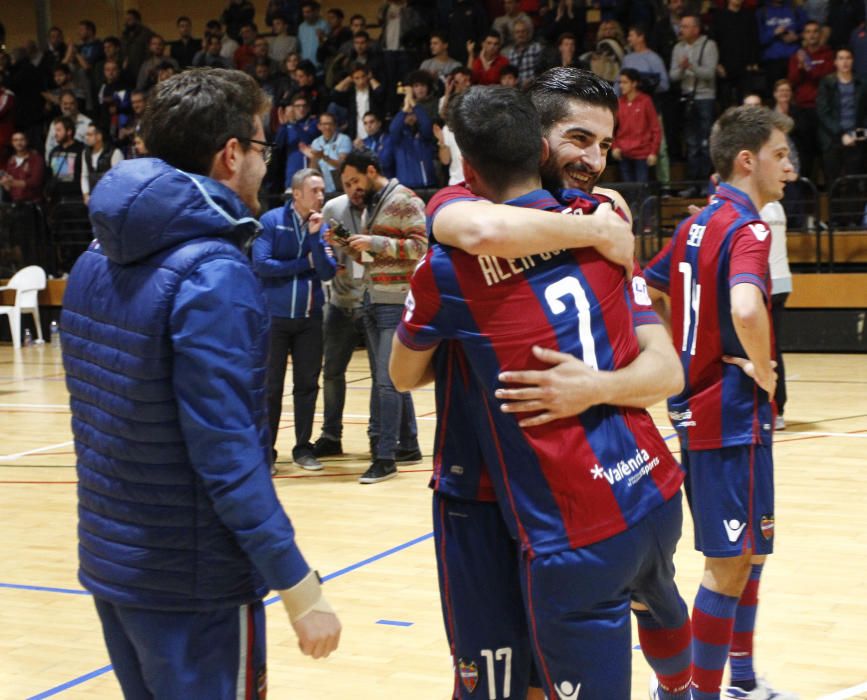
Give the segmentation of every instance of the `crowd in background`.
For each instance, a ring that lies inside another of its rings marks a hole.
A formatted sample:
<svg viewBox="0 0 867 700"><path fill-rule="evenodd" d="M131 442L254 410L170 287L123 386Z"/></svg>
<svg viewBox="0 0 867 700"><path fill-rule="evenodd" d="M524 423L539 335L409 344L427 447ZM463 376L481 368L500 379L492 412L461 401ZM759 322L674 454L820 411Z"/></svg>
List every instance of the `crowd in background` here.
<svg viewBox="0 0 867 700"><path fill-rule="evenodd" d="M121 36L103 36L88 18L73 28L51 27L44 46L33 39L0 54L0 189L4 202L44 204L50 226L52 208L63 201L85 202L99 178L119 160L145 154L138 126L152 86L189 67L230 67L249 72L273 100L265 134L274 147L262 197L282 195L299 169L313 166L323 173L327 196L341 190L336 170L353 147L367 147L378 155L385 175L421 191L462 180L460 153L444 121L451 97L474 84L502 84L520 88L550 66L584 66L612 83L620 96L620 116L608 180L701 182L712 172L707 145L710 128L719 111L752 95L794 118L792 145L798 156L800 173L824 187L841 175L864 172L867 114L867 39L864 0L716 0L702 3L685 0L496 0L388 1L374 17L354 15L310 1L271 0L263 17L248 0L228 0L221 16L207 22L199 34L187 16L177 18L175 37L153 33L137 10L127 11ZM680 195L697 195L700 190L691 185Z"/></svg>

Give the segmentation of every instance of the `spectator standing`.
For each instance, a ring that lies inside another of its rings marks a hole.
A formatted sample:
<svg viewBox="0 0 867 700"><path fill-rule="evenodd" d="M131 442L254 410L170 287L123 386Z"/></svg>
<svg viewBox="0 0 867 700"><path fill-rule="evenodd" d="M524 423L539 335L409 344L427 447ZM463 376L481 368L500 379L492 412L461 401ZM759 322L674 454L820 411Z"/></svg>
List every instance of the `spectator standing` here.
<svg viewBox="0 0 867 700"><path fill-rule="evenodd" d="M71 90L65 90L61 93L60 102L60 106L61 116L67 117L72 123L74 131L73 136L76 141L83 144L85 139L87 127L91 124L91 119L85 115L79 112L79 105L75 95ZM49 130L45 145L45 153L49 154L57 144L56 135L57 131L53 128Z"/></svg>
<svg viewBox="0 0 867 700"><path fill-rule="evenodd" d="M426 111L417 105L410 90L404 96L403 108L393 117L389 129L394 150L396 179L403 185L413 189L432 187L436 185L434 163L432 122Z"/></svg>
<svg viewBox="0 0 867 700"><path fill-rule="evenodd" d="M361 63L370 67L371 72L374 77L381 81L385 78L385 70L383 58L378 48L371 40L369 34L365 31L359 31L353 36L352 45L352 49L349 55L349 64Z"/></svg>
<svg viewBox="0 0 867 700"><path fill-rule="evenodd" d="M254 44L258 36L258 31L255 23L244 23L240 28L239 32L240 43L233 56L233 63L235 68L239 70L245 70L252 65L255 60L256 56L254 49Z"/></svg>
<svg viewBox="0 0 867 700"><path fill-rule="evenodd" d="M681 98L684 108L683 119L687 156L687 179L695 181L704 180L711 173L711 166L708 142L714 117L716 91L715 82L718 54L716 43L702 34L700 20L697 15L684 15L680 20L681 37L672 54L670 73L671 80L680 83ZM684 196L695 196L698 192L686 191Z"/></svg>
<svg viewBox="0 0 867 700"><path fill-rule="evenodd" d="M123 151L126 158L131 158L135 157L134 148L134 137L140 132L141 121L143 117L147 102L147 94L141 91L134 91L130 93L130 99L131 115L125 126L121 127L118 132L118 145Z"/></svg>
<svg viewBox="0 0 867 700"><path fill-rule="evenodd" d="M673 49L680 39L680 21L686 10L684 0L668 0L667 4L660 14L659 18L655 23L649 43L652 49L659 54L666 65L670 65Z"/></svg>
<svg viewBox="0 0 867 700"><path fill-rule="evenodd" d="M50 175L47 190L53 204L63 201L76 201L81 199L82 195L80 183L82 166L83 143L75 139L75 123L69 116L58 117L52 124L51 129L55 144L48 153L47 161Z"/></svg>
<svg viewBox="0 0 867 700"><path fill-rule="evenodd" d="M14 93L5 86L4 82L8 79L6 75L0 73L0 161L5 160L11 149L12 135L15 129L15 112L16 102Z"/></svg>
<svg viewBox="0 0 867 700"><path fill-rule="evenodd" d="M432 123L438 116L438 108L439 98L434 90L434 81L426 71L416 70L407 75L405 81L405 87L408 86L411 91L413 99L416 105L426 112Z"/></svg>
<svg viewBox="0 0 867 700"><path fill-rule="evenodd" d="M231 67L229 60L222 56L222 41L220 37L215 35L211 35L206 38L204 48L196 53L192 61L192 67L224 68L227 69Z"/></svg>
<svg viewBox="0 0 867 700"><path fill-rule="evenodd" d="M300 150L300 146L311 144L319 135L316 117L311 114L310 101L306 94L299 92L291 97L290 105L282 109L282 125L275 139L275 149L280 151L285 159L284 182L284 189L289 189L294 175L297 171L308 167L308 160L305 154Z"/></svg>
<svg viewBox="0 0 867 700"><path fill-rule="evenodd" d="M363 484L375 483L397 476L396 463L414 463L421 460L413 404L410 394L397 392L388 374L393 336L400 321L412 271L427 249L426 226L423 201L408 188L395 179L389 180L382 174L375 157L370 152L356 151L348 156L342 167L341 178L351 200L368 202L362 221L362 233L350 236L346 244L365 268L365 276L369 283L365 299L365 327L368 351L372 354L379 405L379 434L372 437L373 460L369 468L358 480Z"/></svg>
<svg viewBox="0 0 867 700"><path fill-rule="evenodd" d="M497 32L501 39L503 46L508 47L513 43L513 32L514 24L519 21L532 20L526 13L521 11L518 0L503 0L504 14L495 18L492 24L492 29Z"/></svg>
<svg viewBox="0 0 867 700"><path fill-rule="evenodd" d="M341 47L352 38L352 30L343 24L344 18L344 14L342 10L338 8L330 8L326 13L326 22L328 26L328 32L325 38L321 42L317 52L317 58L319 65L327 67L338 55Z"/></svg>
<svg viewBox="0 0 867 700"><path fill-rule="evenodd" d="M419 62L410 53L416 49L419 36L424 32L424 23L420 14L404 0L389 0L378 10L381 27L380 44L384 61L385 75L383 80L391 111L395 111L400 103L400 97L396 92L397 83Z"/></svg>
<svg viewBox="0 0 867 700"><path fill-rule="evenodd" d="M98 107L97 120L112 140L117 140L120 130L127 125L131 115L131 107L130 90L122 81L120 65L113 61L107 61L103 64L104 80L97 94L97 103Z"/></svg>
<svg viewBox="0 0 867 700"><path fill-rule="evenodd" d="M618 124L612 148L612 156L619 161L621 179L626 182L634 182L645 183L649 181L649 168L656 165L661 139L661 130L658 117L651 97L638 89L641 76L636 69L627 68L622 70L619 80L620 92L618 103Z"/></svg>
<svg viewBox="0 0 867 700"><path fill-rule="evenodd" d="M226 34L232 39L236 41L240 41L241 29L245 24L249 24L254 21L255 13L255 8L250 0L227 0L225 8L221 16L221 21L225 28Z"/></svg>
<svg viewBox="0 0 867 700"><path fill-rule="evenodd" d="M79 480L80 580L93 594L110 655L125 697L226 698L265 681L264 596L270 587L280 594L304 654L323 657L336 647L340 628L296 542L294 530L277 497L270 477L264 382L269 320L261 287L242 248L256 231L257 192L264 172L261 117L267 103L249 75L215 71L188 71L156 87L145 133L148 148L156 157L118 166L95 190L91 206L99 246L84 253L70 275L61 319L65 368L71 400ZM128 387L127 398L118 402L117 383ZM186 649L184 654L164 653L168 647ZM129 304L129 290L136 290L136 304ZM119 528L126 534L122 543L115 539ZM163 536L152 536L156 521ZM131 560L128 547L141 555ZM117 358L108 369L104 358ZM141 497L129 500L130 488Z"/></svg>
<svg viewBox="0 0 867 700"><path fill-rule="evenodd" d="M513 27L514 43L504 54L509 64L517 66L519 73L519 81L522 87L528 84L537 73L542 59L542 47L540 43L532 40L533 32L533 22L522 20L514 23Z"/></svg>
<svg viewBox="0 0 867 700"><path fill-rule="evenodd" d="M298 42L297 37L289 33L290 26L288 20L283 16L278 14L273 17L271 23L272 35L267 38L269 46L269 56L279 64L283 65L288 54L298 50Z"/></svg>
<svg viewBox="0 0 867 700"><path fill-rule="evenodd" d="M853 74L853 54L849 48L839 48L835 54L835 72L821 80L817 97L817 110L820 127L819 137L824 163L826 186L830 187L833 182L842 175L863 174L863 163L864 141L855 139L855 129L867 126L867 89L862 81Z"/></svg>
<svg viewBox="0 0 867 700"><path fill-rule="evenodd" d="M124 67L130 76L138 76L141 66L148 57L150 39L153 33L151 29L142 24L142 16L138 10L131 8L126 11L123 30L121 37L122 52L125 61Z"/></svg>
<svg viewBox="0 0 867 700"><path fill-rule="evenodd" d="M314 456L311 440L320 369L322 362L322 308L324 299L321 283L330 279L335 275L336 264L321 235L322 221L321 211L325 196L325 185L319 171L306 167L294 174L291 187L292 198L283 206L267 212L262 218L262 234L253 243L253 270L262 281L271 319L270 348L268 356L268 408L273 460L277 460L276 441L278 436L288 356L292 357L295 444L292 451L293 462L304 469L313 471L322 470L322 465Z"/></svg>
<svg viewBox="0 0 867 700"><path fill-rule="evenodd" d="M611 84L616 83L620 72L625 49L625 40L622 29L617 21L608 19L600 23L593 51L584 54L581 58L590 64L591 71Z"/></svg>
<svg viewBox="0 0 867 700"><path fill-rule="evenodd" d="M757 16L762 65L767 76L768 83L772 85L776 80L786 77L788 70L790 57L798 51L800 44L800 37L803 30L806 18L801 8L793 7L790 0L768 0L767 4L757 11Z"/></svg>
<svg viewBox="0 0 867 700"><path fill-rule="evenodd" d="M760 52L759 48L757 19L753 10L745 8L743 0L727 0L724 8L715 9L711 25L712 35L717 44L719 52L719 62L717 68L719 101L723 108L740 104L747 93L757 90L761 91L762 86L758 84L763 75L759 70Z"/></svg>
<svg viewBox="0 0 867 700"><path fill-rule="evenodd" d="M325 193L330 194L339 191L336 177L342 163L353 148L350 137L338 130L335 116L327 111L319 116L318 123L320 134L309 146L302 142L298 146L300 151L308 158L311 166L319 170L324 181Z"/></svg>
<svg viewBox="0 0 867 700"><path fill-rule="evenodd" d="M30 50L26 49L17 49L12 52L12 61L9 72L3 80L3 84L15 94L16 127L24 131L27 135L28 143L37 144L42 141L44 125L45 103L42 96L43 82L43 75L37 65L32 62Z"/></svg>
<svg viewBox="0 0 867 700"><path fill-rule="evenodd" d="M480 50L476 52L476 43L471 40L467 42L468 66L472 72L472 83L479 85L494 85L499 83L500 71L510 62L500 52L502 42L499 33L495 30L490 30L485 35Z"/></svg>
<svg viewBox="0 0 867 700"><path fill-rule="evenodd" d="M80 183L82 195L85 204L89 203L91 193L98 182L109 170L123 160L123 155L107 138L103 127L97 124L92 124L88 126L82 159L81 178Z"/></svg>
<svg viewBox="0 0 867 700"><path fill-rule="evenodd" d="M328 35L329 27L326 21L320 17L320 4L312 0L305 0L301 5L302 18L303 20L298 29L298 40L300 47L300 53L302 60L310 61L318 68L317 54L320 44Z"/></svg>
<svg viewBox="0 0 867 700"><path fill-rule="evenodd" d="M6 193L12 203L41 203L43 196L43 189L45 177L45 162L40 154L29 147L27 136L23 131L15 131L11 136L12 154L1 168L6 172L0 179L0 185Z"/></svg>
<svg viewBox="0 0 867 700"><path fill-rule="evenodd" d="M177 72L179 68L175 59L165 56L165 42L162 36L157 34L153 34L150 39L148 46L149 56L140 66L136 82L136 90L147 90L157 82L157 70L162 63L167 62L171 64Z"/></svg>
<svg viewBox="0 0 867 700"><path fill-rule="evenodd" d="M202 40L198 39L192 37L192 23L189 17L181 16L176 22L179 38L170 43L170 55L182 70L193 65L193 60L197 53L202 50Z"/></svg>
<svg viewBox="0 0 867 700"><path fill-rule="evenodd" d="M622 67L636 70L640 75L640 85L642 90L652 95L662 95L668 92L670 87L670 82L667 68L658 54L647 46L645 30L639 24L629 28L627 35L627 42L630 50L623 58ZM619 80L615 87L615 91L619 96Z"/></svg>
<svg viewBox="0 0 867 700"><path fill-rule="evenodd" d="M771 243L769 257L769 269L771 280L771 312L774 344L773 355L776 361L777 384L774 396L776 407L775 430L785 430L784 410L787 399L784 359L780 347L785 303L793 289L786 244L787 226L786 212L781 202L769 202L760 210L759 215L771 230Z"/></svg>
<svg viewBox="0 0 867 700"><path fill-rule="evenodd" d="M584 38L586 34L587 23L586 18L586 7L584 3L577 0L557 0L555 8L549 7L542 18L542 29L544 36L549 42L553 42L565 33L572 34L576 40L576 50L579 56L584 50Z"/></svg>
<svg viewBox="0 0 867 700"><path fill-rule="evenodd" d="M44 70L46 77L49 79L54 68L62 63L67 51L67 46L65 42L63 31L58 27L54 26L49 29L45 52L45 60L39 64L40 68Z"/></svg>
<svg viewBox="0 0 867 700"><path fill-rule="evenodd" d="M442 127L435 123L433 127L433 132L437 142L439 162L448 168L448 186L456 185L464 181L463 166L463 158L454 136L451 130L447 125Z"/></svg>
<svg viewBox="0 0 867 700"><path fill-rule="evenodd" d="M822 78L834 72L834 52L822 42L821 28L816 22L808 21L803 28L803 47L798 50L789 58L788 81L794 92L794 102L798 112L795 118L795 134L804 175L813 178L813 166L819 154L819 143L818 139L819 125L816 104L819 86Z"/></svg>
<svg viewBox="0 0 867 700"><path fill-rule="evenodd" d="M321 114L326 108L328 101L328 91L320 82L317 75L316 68L311 61L301 60L295 72L295 80L298 86L297 91L302 92L308 97L311 111L316 115Z"/></svg>
<svg viewBox="0 0 867 700"><path fill-rule="evenodd" d="M454 0L447 15L447 21L437 28L441 31L446 31L448 36L448 43L451 48L451 55L464 66L468 58L466 47L468 40L480 42L490 25L486 13L475 0Z"/></svg>
<svg viewBox="0 0 867 700"><path fill-rule="evenodd" d="M854 61L853 69L856 75L863 81L867 81L867 26L862 22L860 26L856 27L853 31L850 38L850 47L853 51Z"/></svg>
<svg viewBox="0 0 867 700"><path fill-rule="evenodd" d="M269 46L266 38L258 35L253 42L253 63L247 66L247 72L253 74L257 64L263 64L267 66L267 73L269 77L276 76L280 69L279 64L269 57Z"/></svg>
<svg viewBox="0 0 867 700"><path fill-rule="evenodd" d="M857 27L865 21L865 11L867 11L863 0L829 0L828 6L827 27L830 31L827 41L833 50L847 45L853 27Z"/></svg>
<svg viewBox="0 0 867 700"><path fill-rule="evenodd" d="M384 129L381 118L375 112L369 112L363 115L363 124L366 135L363 139L357 138L353 145L355 149L368 149L375 155L379 162L382 173L390 180L394 175L394 155L392 142L390 134Z"/></svg>
<svg viewBox="0 0 867 700"><path fill-rule="evenodd" d="M386 99L384 88L380 82L372 76L370 69L366 64L354 64L346 77L334 86L332 93L332 99L346 111L348 126L346 132L350 139L362 138L365 133L363 120L366 113L371 111L380 114L385 114Z"/></svg>
<svg viewBox="0 0 867 700"><path fill-rule="evenodd" d="M450 73L455 68L461 65L449 55L449 47L447 35L441 32L433 32L430 37L429 46L431 54L431 58L427 59L420 64L419 68L428 72L438 81L445 82L445 79Z"/></svg>

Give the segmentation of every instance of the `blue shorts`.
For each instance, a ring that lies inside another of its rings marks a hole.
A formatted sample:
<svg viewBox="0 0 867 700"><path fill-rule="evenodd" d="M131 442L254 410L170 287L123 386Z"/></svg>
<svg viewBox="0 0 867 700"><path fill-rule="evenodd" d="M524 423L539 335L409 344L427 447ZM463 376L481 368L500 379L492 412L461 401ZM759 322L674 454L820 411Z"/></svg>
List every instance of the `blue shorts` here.
<svg viewBox="0 0 867 700"><path fill-rule="evenodd" d="M710 557L734 557L750 552L757 555L772 554L774 535L774 493L772 448L764 445L744 445L711 450L685 451L682 456L682 464L686 472L685 486L694 522L695 549Z"/></svg>
<svg viewBox="0 0 867 700"><path fill-rule="evenodd" d="M467 699L497 697L526 698L528 685L533 681L532 656L519 579L519 547L508 533L497 503L458 500L435 492L433 496L433 516L438 574L445 627L454 662L455 678L454 698Z"/></svg>
<svg viewBox="0 0 867 700"><path fill-rule="evenodd" d="M117 605L95 597L96 608L102 623L104 637L112 664L126 700L153 700L157 698L206 698L214 700L264 700L267 693L265 614L262 602L214 611L188 612L149 610Z"/></svg>
<svg viewBox="0 0 867 700"><path fill-rule="evenodd" d="M630 599L646 604L652 615L664 627L679 628L688 621L688 610L675 585L673 558L682 527L682 497L679 493L625 532L586 547L522 560L522 585L531 631L533 649L542 687L550 699L571 700L580 696L580 700L628 700L631 696L631 640Z"/></svg>

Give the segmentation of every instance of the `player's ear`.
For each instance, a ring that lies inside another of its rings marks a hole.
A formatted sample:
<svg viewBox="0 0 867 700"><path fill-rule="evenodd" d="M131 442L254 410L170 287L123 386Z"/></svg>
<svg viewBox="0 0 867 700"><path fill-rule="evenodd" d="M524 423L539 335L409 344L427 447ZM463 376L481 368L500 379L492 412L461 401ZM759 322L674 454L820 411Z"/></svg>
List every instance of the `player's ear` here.
<svg viewBox="0 0 867 700"><path fill-rule="evenodd" d="M464 179L466 183L472 187L473 184L478 181L478 176L476 172L472 166L465 157L462 161L462 167Z"/></svg>
<svg viewBox="0 0 867 700"><path fill-rule="evenodd" d="M542 137L541 142L541 146L540 165L545 163L549 159L550 155L550 145L546 138Z"/></svg>
<svg viewBox="0 0 867 700"><path fill-rule="evenodd" d="M745 172L747 173L751 173L755 165L755 155L750 151L746 149L739 151L735 158L735 165Z"/></svg>

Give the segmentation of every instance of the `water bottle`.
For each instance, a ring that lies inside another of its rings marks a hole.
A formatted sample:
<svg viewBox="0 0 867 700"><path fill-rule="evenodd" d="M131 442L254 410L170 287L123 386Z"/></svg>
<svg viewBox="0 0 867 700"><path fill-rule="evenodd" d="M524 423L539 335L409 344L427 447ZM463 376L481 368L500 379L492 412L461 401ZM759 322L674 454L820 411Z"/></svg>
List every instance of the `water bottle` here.
<svg viewBox="0 0 867 700"><path fill-rule="evenodd" d="M52 347L56 348L60 348L60 337L59 326L56 320L52 320L50 324L50 331L49 336Z"/></svg>
<svg viewBox="0 0 867 700"><path fill-rule="evenodd" d="M25 347L31 346L33 342L32 334L29 328L26 328L24 332L22 344Z"/></svg>

